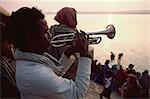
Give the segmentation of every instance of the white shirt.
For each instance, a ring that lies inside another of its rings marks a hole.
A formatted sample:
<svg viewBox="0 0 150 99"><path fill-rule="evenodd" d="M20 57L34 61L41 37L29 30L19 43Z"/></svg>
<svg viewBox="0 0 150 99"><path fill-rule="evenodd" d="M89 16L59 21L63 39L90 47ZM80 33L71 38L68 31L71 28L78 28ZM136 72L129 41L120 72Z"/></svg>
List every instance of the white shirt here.
<svg viewBox="0 0 150 99"><path fill-rule="evenodd" d="M111 77L109 78L105 78L106 84L105 83L105 88L109 88L111 86L111 82L112 78Z"/></svg>
<svg viewBox="0 0 150 99"><path fill-rule="evenodd" d="M48 66L45 66L45 64L42 64L37 62L25 60L20 59L16 60L16 80L17 86L21 94L21 98L24 99L34 98L47 99L82 99L88 87L90 82L91 64L91 59L86 57L80 57L79 60L76 78L76 80L74 81L64 78L60 77L62 76L57 76L55 72ZM60 61L64 66L69 64L70 66L69 60L66 56L62 56L61 60ZM65 70L63 69L63 74ZM18 57L17 54L16 57ZM51 60L50 62L52 62ZM31 54L32 56L32 53Z"/></svg>

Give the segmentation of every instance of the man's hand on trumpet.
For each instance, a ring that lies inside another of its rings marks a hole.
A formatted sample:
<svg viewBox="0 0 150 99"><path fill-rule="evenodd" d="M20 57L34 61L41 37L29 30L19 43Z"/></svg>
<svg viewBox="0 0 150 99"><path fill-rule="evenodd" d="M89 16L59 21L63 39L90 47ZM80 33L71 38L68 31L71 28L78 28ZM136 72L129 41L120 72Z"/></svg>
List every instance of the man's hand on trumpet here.
<svg viewBox="0 0 150 99"><path fill-rule="evenodd" d="M85 35L86 34L82 33L77 32L76 35L75 40L72 42L70 42L71 44L67 46L66 47L65 55L69 57L71 56L69 55L73 55L75 53L80 53L80 56L83 57L89 57L88 46L88 40Z"/></svg>

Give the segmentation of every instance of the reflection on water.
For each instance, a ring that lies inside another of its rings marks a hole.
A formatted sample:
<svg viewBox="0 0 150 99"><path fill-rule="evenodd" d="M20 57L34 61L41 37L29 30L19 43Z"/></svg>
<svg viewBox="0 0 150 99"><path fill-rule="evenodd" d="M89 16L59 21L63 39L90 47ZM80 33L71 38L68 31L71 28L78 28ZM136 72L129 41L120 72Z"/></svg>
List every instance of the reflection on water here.
<svg viewBox="0 0 150 99"><path fill-rule="evenodd" d="M123 67L127 67L130 63L134 64L136 69L141 72L146 69L149 69L150 71L150 45L149 47L150 41L150 28L147 27L150 27L150 15L148 14L78 14L78 26L79 31L80 29L86 32L90 32L95 31L93 32L104 30L108 24L112 24L115 26L116 30L116 35L114 39L109 39L105 36L102 36L102 40L100 44L96 45L93 45L94 49L94 58L101 62L102 63L104 63L105 60L110 58L110 54L111 50L116 56L116 60L117 58L119 53L123 52L124 53L121 64L122 62ZM48 23L49 26L56 24L56 23L53 19L55 15L53 14L49 15L46 15L46 19Z"/></svg>

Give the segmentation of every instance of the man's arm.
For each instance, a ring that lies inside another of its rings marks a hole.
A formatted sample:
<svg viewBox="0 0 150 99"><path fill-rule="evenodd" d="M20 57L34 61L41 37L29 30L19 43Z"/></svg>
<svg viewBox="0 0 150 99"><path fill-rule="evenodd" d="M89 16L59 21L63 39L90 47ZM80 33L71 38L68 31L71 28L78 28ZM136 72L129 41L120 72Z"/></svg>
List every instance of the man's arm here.
<svg viewBox="0 0 150 99"><path fill-rule="evenodd" d="M78 62L78 66L77 73L75 81L60 77L55 74L52 69L48 69L48 67L44 66L38 66L41 64L34 65L35 68L36 66L36 70L34 72L30 72L31 74L36 80L33 80L36 82L34 82L31 80L30 79L32 86L31 84L31 89L34 90L36 90L36 93L34 94L39 94L41 96L49 98L58 99L82 99L85 94L85 93L87 90L90 82L91 64L91 59L87 57L80 57ZM32 78L31 75L30 77ZM39 67L41 68L38 68Z"/></svg>

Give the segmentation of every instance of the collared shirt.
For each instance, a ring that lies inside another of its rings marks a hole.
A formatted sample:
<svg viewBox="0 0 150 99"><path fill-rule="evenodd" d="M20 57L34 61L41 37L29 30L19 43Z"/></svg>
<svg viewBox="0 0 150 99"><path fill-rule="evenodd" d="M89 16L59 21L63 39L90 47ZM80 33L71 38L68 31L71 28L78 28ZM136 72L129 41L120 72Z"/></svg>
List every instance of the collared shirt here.
<svg viewBox="0 0 150 99"><path fill-rule="evenodd" d="M86 57L80 57L79 60L77 72L76 79L75 81L70 80L57 75L50 66L46 66L46 64L41 64L41 63L30 60L16 60L16 75L17 87L18 87L21 94L22 99L31 98L50 99L82 99L88 87L90 82L91 64L91 59ZM67 64L70 64L71 65L68 58L66 56L62 56L60 60L60 61L62 64L62 66L70 66ZM65 68L67 69L63 69L62 70L63 75L68 68L69 67L62 67ZM55 64L51 61L48 61L52 64ZM29 54L32 55L32 53ZM33 56L36 57L36 56L37 55ZM18 58L22 56L17 57Z"/></svg>

